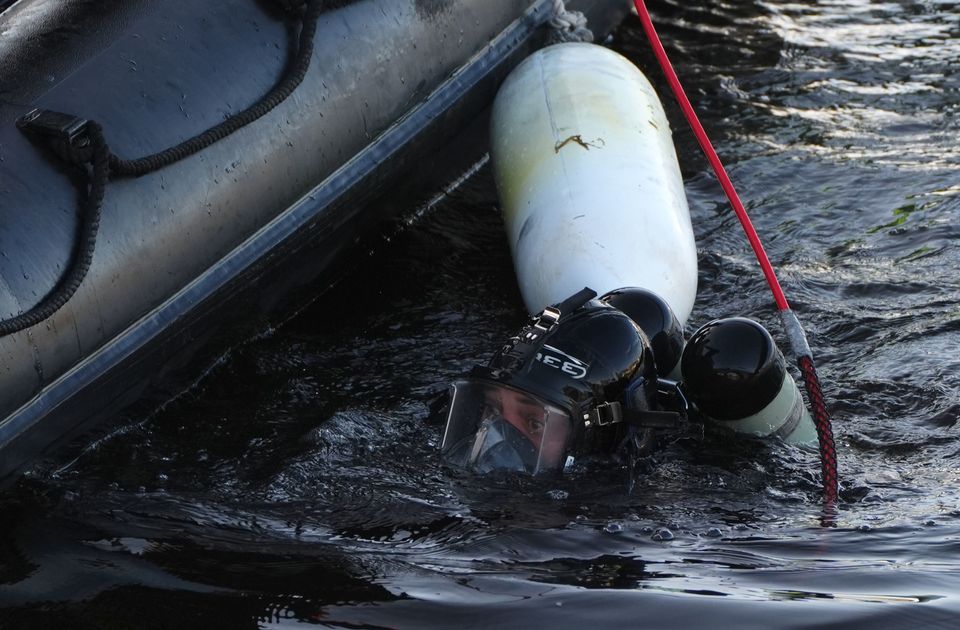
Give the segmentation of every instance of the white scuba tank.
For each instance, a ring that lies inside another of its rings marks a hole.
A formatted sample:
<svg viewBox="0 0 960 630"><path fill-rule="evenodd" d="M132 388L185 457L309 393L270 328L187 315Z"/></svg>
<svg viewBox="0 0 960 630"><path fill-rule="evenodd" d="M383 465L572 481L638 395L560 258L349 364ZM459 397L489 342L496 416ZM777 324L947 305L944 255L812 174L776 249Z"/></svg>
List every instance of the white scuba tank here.
<svg viewBox="0 0 960 630"><path fill-rule="evenodd" d="M613 51L593 44L565 43L542 49L521 63L505 81L494 101L491 126L491 158L519 286L528 312L534 314L587 286L601 295L619 287L641 287L664 298L683 325L692 310L697 286L696 248L686 198L667 119L651 84L631 62Z"/></svg>

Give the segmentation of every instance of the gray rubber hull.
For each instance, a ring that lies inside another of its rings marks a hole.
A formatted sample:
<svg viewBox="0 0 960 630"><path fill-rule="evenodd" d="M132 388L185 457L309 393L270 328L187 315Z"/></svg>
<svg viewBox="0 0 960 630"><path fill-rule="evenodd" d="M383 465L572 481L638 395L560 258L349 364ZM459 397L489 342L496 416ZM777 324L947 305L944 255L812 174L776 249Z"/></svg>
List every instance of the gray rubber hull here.
<svg viewBox="0 0 960 630"><path fill-rule="evenodd" d="M92 267L76 294L50 320L0 339L0 479L7 479L38 455L86 426L134 401L154 377L181 363L220 329L254 319L324 273L340 253L391 207L374 198L443 154L442 147L482 114L506 73L528 53L544 44L552 2L523 0L361 0L321 15L310 72L291 97L264 117L201 152L154 173L137 178L117 178L108 184ZM112 152L124 158L141 157L191 137L255 102L282 74L297 33L269 1L225 0L216 3L130 0L44 2L23 0L0 14L0 312L4 318L29 309L57 284L77 243L80 178L16 129L15 120L36 107L68 112L101 123ZM628 12L627 0L568 1L568 7L585 10L595 31L607 32Z"/></svg>

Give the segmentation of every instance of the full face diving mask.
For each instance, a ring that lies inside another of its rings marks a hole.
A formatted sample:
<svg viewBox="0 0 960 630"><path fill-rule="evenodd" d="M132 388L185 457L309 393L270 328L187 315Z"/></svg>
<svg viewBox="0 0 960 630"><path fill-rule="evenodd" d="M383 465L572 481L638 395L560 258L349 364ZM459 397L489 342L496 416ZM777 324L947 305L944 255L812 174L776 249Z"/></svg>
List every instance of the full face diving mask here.
<svg viewBox="0 0 960 630"><path fill-rule="evenodd" d="M594 445L615 443L629 431L646 430L642 425L654 413L657 377L650 344L635 322L619 310L594 298L596 294L587 288L541 314L502 347L486 366L476 366L469 376L452 383L441 452L449 463L481 473L503 470L534 474L562 470L578 452L593 449Z"/></svg>

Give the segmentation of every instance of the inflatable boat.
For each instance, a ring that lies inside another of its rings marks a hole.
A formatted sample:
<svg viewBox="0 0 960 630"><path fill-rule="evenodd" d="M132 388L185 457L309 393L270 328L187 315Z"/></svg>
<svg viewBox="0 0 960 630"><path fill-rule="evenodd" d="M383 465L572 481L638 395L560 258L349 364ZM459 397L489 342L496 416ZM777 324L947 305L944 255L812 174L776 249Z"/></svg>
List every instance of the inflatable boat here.
<svg viewBox="0 0 960 630"><path fill-rule="evenodd" d="M50 449L137 400L155 379L184 364L198 349L215 347L225 334L265 326L263 314L312 289L347 248L398 205L377 199L401 185L431 186L429 175L447 176L484 153L484 141L463 141L463 134L486 129L485 116L503 76L556 33L558 13L581 11L597 37L611 30L630 10L623 0L445 0L357 0L353 1L225 0L216 3L130 0L22 0L0 5L0 316L9 325L0 339L0 480L6 481ZM39 320L22 319L49 302L55 303ZM248 119L225 134L218 132L242 115ZM102 147L110 156L84 162Z"/></svg>

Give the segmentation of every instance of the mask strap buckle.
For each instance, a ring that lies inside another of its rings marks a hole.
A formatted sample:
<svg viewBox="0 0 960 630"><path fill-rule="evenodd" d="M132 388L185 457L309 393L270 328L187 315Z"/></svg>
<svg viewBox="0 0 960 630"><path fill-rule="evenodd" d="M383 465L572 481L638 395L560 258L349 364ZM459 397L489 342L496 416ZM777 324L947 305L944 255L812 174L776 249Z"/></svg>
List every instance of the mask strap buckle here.
<svg viewBox="0 0 960 630"><path fill-rule="evenodd" d="M592 289L585 287L583 289L559 303L545 307L541 313L534 319L531 327L541 334L549 331L558 324L562 317L575 311L597 295ZM529 331L524 336L528 341L537 339L537 332Z"/></svg>
<svg viewBox="0 0 960 630"><path fill-rule="evenodd" d="M667 402L680 413L684 414L689 411L690 405L682 386L678 381L661 378L657 380L657 389L661 403Z"/></svg>
<svg viewBox="0 0 960 630"><path fill-rule="evenodd" d="M597 426L601 427L622 422L624 420L623 409L619 402L614 401L612 402L604 402L591 409L584 423L585 427Z"/></svg>
<svg viewBox="0 0 960 630"><path fill-rule="evenodd" d="M554 306L549 306L544 309L533 323L533 327L543 332L546 332L553 328L558 322L562 314L561 310Z"/></svg>
<svg viewBox="0 0 960 630"><path fill-rule="evenodd" d="M584 425L587 429L593 426L602 427L624 422L634 427L648 429L676 429L682 424L682 414L672 411L624 409L618 401L601 403L589 411L584 421Z"/></svg>

